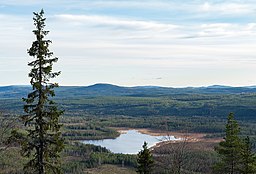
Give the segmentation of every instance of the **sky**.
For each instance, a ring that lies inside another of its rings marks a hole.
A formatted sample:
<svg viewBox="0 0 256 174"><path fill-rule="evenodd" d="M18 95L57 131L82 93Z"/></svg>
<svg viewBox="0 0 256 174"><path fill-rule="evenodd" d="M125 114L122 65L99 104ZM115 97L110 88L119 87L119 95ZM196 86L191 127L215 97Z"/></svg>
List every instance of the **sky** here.
<svg viewBox="0 0 256 174"><path fill-rule="evenodd" d="M200 0L21 0L0 0L0 85L25 85L29 84L28 74L31 68L26 65L34 59L27 54L27 50L35 39L32 30L34 30L33 19L33 12L38 12L43 8L45 12L46 22L46 30L51 31L46 38L53 40L50 49L59 60L54 66L54 70L62 72L60 76L52 81L63 85L74 85L85 86L97 83L109 83L122 86L162 86L175 87L220 85L241 86L256 85L256 0L210 0L206 1Z"/></svg>

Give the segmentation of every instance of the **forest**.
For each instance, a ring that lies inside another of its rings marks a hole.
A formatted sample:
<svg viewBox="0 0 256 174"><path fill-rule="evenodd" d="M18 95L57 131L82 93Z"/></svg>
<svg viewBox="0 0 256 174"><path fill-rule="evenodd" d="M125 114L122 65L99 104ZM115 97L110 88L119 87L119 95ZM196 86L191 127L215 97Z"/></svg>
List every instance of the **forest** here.
<svg viewBox="0 0 256 174"><path fill-rule="evenodd" d="M52 41L44 39L49 31L44 30L45 24L44 11L42 10L38 13L34 13L34 24L36 28L33 32L36 38L28 52L29 56L35 59L27 64L31 68L29 75L31 86L8 86L0 88L0 174L28 174L32 173L45 174L57 174L108 173L173 174L205 174L209 173L230 174L251 174L256 173L256 121L255 117L256 111L256 87L242 87L216 86L193 88L166 88L154 86L134 87L123 87L107 84L97 84L90 86L61 86L49 80L61 75L60 71L54 72L52 67L58 60L48 48ZM170 134L180 133L181 137L178 141L163 141L150 148L144 143L138 154L130 154L114 153L104 147L87 144L83 144L80 140L96 140L117 138L120 134L119 128L132 129L138 129L142 128L148 131L166 133L165 139L170 140ZM203 136L199 138L192 137L196 135Z"/></svg>
<svg viewBox="0 0 256 174"><path fill-rule="evenodd" d="M145 96L127 96L123 95L115 96L90 96L84 97L82 93L75 96L70 96L70 93L59 96L54 99L61 109L65 110L64 115L60 117L60 121L63 126L61 130L62 134L65 139L65 148L61 154L62 164L64 173L79 173L94 172L115 171L117 172L122 169L129 173L136 173L137 161L136 155L114 154L102 147L81 144L78 140L85 140L115 138L120 135L116 128L144 128L157 131L169 131L180 132L201 133L205 133L205 141L197 142L185 142L174 144L174 147L163 146L154 150L152 154L167 153L165 148L175 151L184 145L186 153L182 166L183 173L213 173L213 166L219 159L218 153L214 150L218 143L210 140L225 138L225 127L227 120L227 116L229 112L235 110L235 116L241 128L240 137L244 137L249 136L252 143L252 148L255 149L256 135L256 121L254 117L256 97L256 93L232 93L232 91L225 91L225 93L189 93L173 94L162 96L155 95ZM19 93L26 93L27 91L18 90L13 87L14 92L12 97L3 97L0 99L2 112L1 118L3 126L8 128L2 136L3 141L10 135L11 128L23 128L22 122L16 118L22 113L23 102L19 98ZM1 168L4 173L21 173L24 160L19 154L18 145L13 144L5 150L1 152ZM159 168L164 169L161 163L161 159L157 157L154 167L157 171ZM111 90L105 88L101 84L101 90Z"/></svg>

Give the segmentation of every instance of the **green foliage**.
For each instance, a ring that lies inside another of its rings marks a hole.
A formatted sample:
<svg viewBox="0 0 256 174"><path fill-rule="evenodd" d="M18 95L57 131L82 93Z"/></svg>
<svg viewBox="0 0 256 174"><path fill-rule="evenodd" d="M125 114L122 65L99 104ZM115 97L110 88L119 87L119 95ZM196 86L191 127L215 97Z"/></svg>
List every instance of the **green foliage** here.
<svg viewBox="0 0 256 174"><path fill-rule="evenodd" d="M81 172L86 168L93 168L103 164L112 164L121 166L135 167L137 163L136 162L136 157L135 155L123 154L115 154L110 152L110 151L103 147L88 144L84 144L76 142L72 143L67 144L62 156L64 163L62 166L63 170L66 173L77 173Z"/></svg>
<svg viewBox="0 0 256 174"><path fill-rule="evenodd" d="M135 117L118 115L114 116L104 115L100 116L90 115L83 115L79 116L66 116L62 117L61 121L64 125L63 134L66 138L71 140L94 139L116 138L119 134L113 127L143 128L145 128L160 130L181 131L185 130L189 132L204 133L210 133L206 136L209 138L223 137L225 134L225 127L226 119L223 119L215 117L209 117L195 116L191 117L179 116L145 116ZM241 125L241 134L244 136L250 136L253 143L256 142L256 125L254 121L245 121L238 120Z"/></svg>
<svg viewBox="0 0 256 174"><path fill-rule="evenodd" d="M45 24L44 11L42 10L38 13L34 13L34 24L36 28L33 32L35 34L36 38L28 52L29 55L36 59L28 64L31 68L29 75L33 91L27 95L29 96L23 99L26 103L24 106L24 110L26 114L21 117L27 129L27 137L22 142L22 156L29 158L29 162L24 167L25 173L39 173L37 174L61 173L58 160L59 154L63 148L63 139L61 138L60 125L58 120L60 115L62 114L62 111L58 110L56 104L49 98L55 95L53 88L59 86L55 83L50 83L50 79L58 76L61 72L52 72L52 67L53 63L57 62L58 58L50 58L54 55L49 50L50 40L45 39L45 37L49 31L44 31Z"/></svg>
<svg viewBox="0 0 256 174"><path fill-rule="evenodd" d="M256 173L256 157L253 151L252 150L252 145L249 137L247 136L243 141L239 136L240 132L240 128L237 122L234 118L234 117L233 113L229 113L228 120L226 126L226 135L223 142L220 142L218 148L217 146L216 150L220 156L221 161L220 162L216 164L216 171L220 173L237 174L235 173L247 174L251 174Z"/></svg>
<svg viewBox="0 0 256 174"><path fill-rule="evenodd" d="M153 157L150 151L147 146L147 144L145 141L142 147L144 148L138 153L138 158L137 160L138 164L137 168L137 172L141 174L150 174L152 171L154 160L153 162Z"/></svg>
<svg viewBox="0 0 256 174"><path fill-rule="evenodd" d="M77 124L73 123L74 124L70 123L64 126L64 131L63 136L68 139L71 140L92 140L114 138L118 137L121 134L115 130L116 129L106 127L99 123L98 125L96 120L96 122L88 122L84 120Z"/></svg>
<svg viewBox="0 0 256 174"><path fill-rule="evenodd" d="M241 141L239 137L240 130L239 126L237 122L234 118L234 114L230 113L228 116L226 127L226 134L223 141L218 144L220 145L216 147L216 150L220 156L221 161L220 162L216 164L216 171L221 173L234 174L238 173L239 169L241 155L240 154L240 150L242 146Z"/></svg>
<svg viewBox="0 0 256 174"><path fill-rule="evenodd" d="M225 126L224 127L225 120L216 118L194 117L189 117L167 116L148 116L140 117L118 116L101 116L86 115L82 116L66 116L61 119L64 125L63 135L67 138L72 140L77 139L77 140L86 139L92 139L115 138L120 134L112 127L144 128L148 128L158 130L162 130L181 131L185 129L190 132L217 133L219 137L223 134ZM256 127L255 126L250 128L252 129Z"/></svg>
<svg viewBox="0 0 256 174"><path fill-rule="evenodd" d="M225 119L225 115L232 111L236 114L237 119L242 120L255 120L255 116L256 110L255 106L256 98L256 93L221 94L204 94L200 93L194 94L188 94L184 93L180 94L171 94L163 96L114 96L87 96L83 94L86 93L85 87L61 87L55 90L57 95L56 99L61 106L65 109L65 114L74 116L87 115L96 115L100 116L113 115L136 116L191 116L212 117ZM14 98L10 98L1 98L0 103L0 109L17 113L21 112L22 103L18 100ZM75 95L72 91L76 91Z"/></svg>
<svg viewBox="0 0 256 174"><path fill-rule="evenodd" d="M98 165L99 164L113 164L125 166L136 167L137 163L136 161L136 157L135 155L123 154L117 154L106 152L108 153L104 152L106 153L99 152L101 153L97 152L91 155L91 160L96 161Z"/></svg>
<svg viewBox="0 0 256 174"><path fill-rule="evenodd" d="M90 139L111 138L118 136L117 133L109 129L105 131L105 127L131 127L140 128L165 129L176 131L185 130L192 132L215 133L210 137L222 137L224 136L226 116L231 110L236 113L236 117L239 121L242 130L241 134L250 136L253 143L256 142L256 121L255 116L256 110L255 106L256 98L256 93L218 94L203 94L199 93L195 94L172 94L164 96L156 96L152 95L144 96L101 96L89 97L83 94L85 87L60 87L55 90L56 94L60 94L54 98L65 111L65 118L61 121L68 123L66 120L76 119L82 122L86 126L76 125L66 125L64 134L67 138L74 139L86 139L86 137ZM20 113L22 105L18 99L0 99L0 109L14 113ZM104 128L99 131L93 128ZM92 118L91 120L87 118Z"/></svg>
<svg viewBox="0 0 256 174"><path fill-rule="evenodd" d="M78 95L76 98L72 98L72 97L61 100L60 102L67 112L67 114L72 114L75 112L79 115L86 113L92 115L114 115L137 116L195 116L212 117L225 118L222 116L228 114L231 110L235 112L239 119L253 119L256 112L254 105L256 98L256 94L181 94L177 95L173 94L168 96L153 96L155 97L147 96L143 97L139 96L123 96L101 97L82 97Z"/></svg>

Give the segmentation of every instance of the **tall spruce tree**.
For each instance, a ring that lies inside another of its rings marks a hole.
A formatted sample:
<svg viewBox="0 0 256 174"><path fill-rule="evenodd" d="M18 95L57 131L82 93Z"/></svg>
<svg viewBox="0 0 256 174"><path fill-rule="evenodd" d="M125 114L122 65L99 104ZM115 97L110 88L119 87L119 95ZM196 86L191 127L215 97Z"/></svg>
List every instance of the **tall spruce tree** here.
<svg viewBox="0 0 256 174"><path fill-rule="evenodd" d="M147 144L145 141L142 147L144 148L138 153L138 157L137 162L138 162L137 171L139 174L150 174L153 166L154 160L153 162L153 157L150 151L147 146Z"/></svg>
<svg viewBox="0 0 256 174"><path fill-rule="evenodd" d="M241 162L240 160L241 158L241 153L240 153L242 145L241 141L239 137L240 130L239 126L237 122L234 118L234 114L230 113L228 116L226 127L226 134L224 138L224 141L220 142L218 146L217 145L216 150L220 156L220 162L216 164L215 169L217 173L226 174L238 174Z"/></svg>
<svg viewBox="0 0 256 174"><path fill-rule="evenodd" d="M63 141L60 130L61 126L59 123L59 117L63 112L59 110L56 105L51 99L55 94L53 88L57 87L58 83L51 83L49 79L54 78L60 74L60 72L52 72L53 63L58 61L57 57L52 58L53 54L49 49L51 41L46 39L45 38L49 31L44 30L45 24L44 11L42 10L38 13L34 13L34 24L36 29L33 32L36 38L28 52L29 56L34 57L34 60L27 64L32 68L29 75L33 91L29 93L27 98L22 98L26 103L24 106L24 110L26 114L22 116L27 132L27 138L22 141L22 155L29 158L29 162L24 167L24 172L29 173L38 174L61 173L59 162L59 154L62 150L64 148Z"/></svg>

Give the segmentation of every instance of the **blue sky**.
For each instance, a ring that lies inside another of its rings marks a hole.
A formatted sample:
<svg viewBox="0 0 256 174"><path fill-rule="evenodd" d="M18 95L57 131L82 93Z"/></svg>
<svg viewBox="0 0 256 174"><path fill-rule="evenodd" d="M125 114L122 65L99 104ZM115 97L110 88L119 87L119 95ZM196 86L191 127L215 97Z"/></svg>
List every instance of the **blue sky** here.
<svg viewBox="0 0 256 174"><path fill-rule="evenodd" d="M54 69L62 71L62 75L55 80L61 85L90 85L96 83L110 83L125 86L152 85L180 87L187 86L205 86L215 84L238 86L256 85L256 2L252 0L210 0L206 1L200 0L97 0L22 0L0 0L0 85L14 85L29 84L28 74L29 70L27 63L33 59L27 55L26 51L34 39L32 32L34 28L32 19L34 11L38 12L42 7L45 11L46 27L50 32L48 36L53 42L50 48L59 59L58 63L54 65Z"/></svg>

